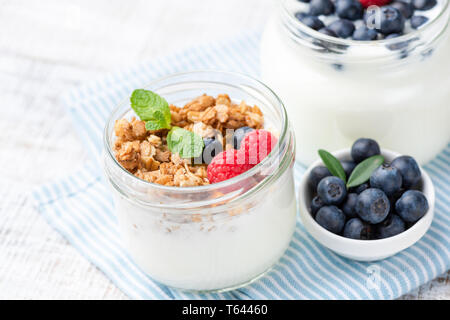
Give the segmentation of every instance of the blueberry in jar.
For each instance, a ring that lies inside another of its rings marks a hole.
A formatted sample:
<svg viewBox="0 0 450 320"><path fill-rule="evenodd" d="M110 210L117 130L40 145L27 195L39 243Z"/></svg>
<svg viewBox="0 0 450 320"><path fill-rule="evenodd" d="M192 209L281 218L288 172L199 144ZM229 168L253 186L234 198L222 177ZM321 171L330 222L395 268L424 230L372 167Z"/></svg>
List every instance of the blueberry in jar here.
<svg viewBox="0 0 450 320"><path fill-rule="evenodd" d="M337 205L343 202L347 194L346 186L344 181L337 177L333 176L329 176L322 179L319 183L317 187L317 192L319 196L325 204L330 205Z"/></svg>
<svg viewBox="0 0 450 320"><path fill-rule="evenodd" d="M370 29L365 26L361 26L354 31L352 38L354 40L363 41L367 41L376 40L378 35L377 31L374 29Z"/></svg>
<svg viewBox="0 0 450 320"><path fill-rule="evenodd" d="M316 16L323 15L329 15L333 13L334 13L335 8L333 2L330 0L311 0L310 3L310 9L309 13Z"/></svg>
<svg viewBox="0 0 450 320"><path fill-rule="evenodd" d="M239 128L235 131L232 138L233 144L234 149L238 150L240 147L242 141L246 134L255 130L252 128L247 126Z"/></svg>
<svg viewBox="0 0 450 320"><path fill-rule="evenodd" d="M437 3L437 1L435 0L412 0L412 4L416 10L420 10L424 11L432 9Z"/></svg>
<svg viewBox="0 0 450 320"><path fill-rule="evenodd" d="M381 189L385 194L389 196L393 195L401 189L402 183L402 177L398 169L387 164L383 164L373 171L370 177L370 183L371 187Z"/></svg>
<svg viewBox="0 0 450 320"><path fill-rule="evenodd" d="M380 153L380 148L378 144L375 140L366 138L361 138L356 140L352 146L351 151L351 155L353 159L356 163L358 163L372 156L381 154Z"/></svg>
<svg viewBox="0 0 450 320"><path fill-rule="evenodd" d="M366 12L364 19L366 24L369 28L372 27L381 33L387 35L393 33L400 33L403 31L405 23L405 19L398 9L390 6L384 6L379 10L380 14L379 20L378 18L377 20L378 10L371 10Z"/></svg>
<svg viewBox="0 0 450 320"><path fill-rule="evenodd" d="M407 190L396 203L395 207L398 215L406 222L414 222L418 220L425 215L429 208L428 202L426 198L422 192L415 190Z"/></svg>
<svg viewBox="0 0 450 320"><path fill-rule="evenodd" d="M405 19L398 9L388 6L381 8L381 18L379 31L385 35L393 33L398 33L403 31L405 22Z"/></svg>
<svg viewBox="0 0 450 320"><path fill-rule="evenodd" d="M376 235L378 239L381 239L391 237L401 233L405 230L405 222L397 215L395 214L391 214L393 215L388 216L385 220L376 226Z"/></svg>
<svg viewBox="0 0 450 320"><path fill-rule="evenodd" d="M333 63L331 66L336 70L338 71L342 71L344 67L342 64L337 63Z"/></svg>
<svg viewBox="0 0 450 320"><path fill-rule="evenodd" d="M396 1L392 3L391 2L390 6L400 11L404 17L404 18L409 19L413 15L414 11L414 7L409 3L402 1Z"/></svg>
<svg viewBox="0 0 450 320"><path fill-rule="evenodd" d="M372 238L372 227L358 218L353 218L349 220L348 220L344 227L343 236L347 238L362 240L368 240Z"/></svg>
<svg viewBox="0 0 450 320"><path fill-rule="evenodd" d="M317 17L315 16L307 16L300 19L299 19L302 23L311 28L315 30L318 30L325 27L324 23Z"/></svg>
<svg viewBox="0 0 450 320"><path fill-rule="evenodd" d="M204 144L204 148L201 155L198 157L194 159L194 163L204 163L209 164L216 155L223 151L223 146L221 142L218 139L205 137L203 140Z"/></svg>
<svg viewBox="0 0 450 320"><path fill-rule="evenodd" d="M324 27L326 28L322 28L318 30L320 33L333 37L338 37L336 33L328 28Z"/></svg>
<svg viewBox="0 0 450 320"><path fill-rule="evenodd" d="M413 29L417 29L428 21L428 18L424 16L419 16L415 15L417 16L412 16L411 19L410 24L411 22L411 26Z"/></svg>
<svg viewBox="0 0 450 320"><path fill-rule="evenodd" d="M357 0L337 0L335 3L336 11L337 15L341 18L351 20L357 20L362 18L363 16L363 7L361 3Z"/></svg>
<svg viewBox="0 0 450 320"><path fill-rule="evenodd" d="M302 21L300 20L306 17L309 16L307 13L303 12L297 12L293 15L300 21Z"/></svg>
<svg viewBox="0 0 450 320"><path fill-rule="evenodd" d="M345 173L347 178L351 175L352 172L356 165L356 163L352 161L348 160L349 161L345 160L344 161L340 161Z"/></svg>
<svg viewBox="0 0 450 320"><path fill-rule="evenodd" d="M320 181L324 178L328 176L331 176L331 172L324 166L315 166L311 171L309 175L308 183L311 188L312 188L315 192Z"/></svg>
<svg viewBox="0 0 450 320"><path fill-rule="evenodd" d="M388 49L393 51L397 50L401 50L407 48L409 43L409 41L402 41L404 42L399 42L392 44L387 45L387 47ZM403 34L398 33L388 34L385 38L383 38L387 40L396 38L401 36Z"/></svg>
<svg viewBox="0 0 450 320"><path fill-rule="evenodd" d="M315 219L318 224L329 231L334 232L332 233L339 234L343 230L345 223L345 215L338 207L334 206L325 206L320 208L317 213Z"/></svg>
<svg viewBox="0 0 450 320"><path fill-rule="evenodd" d="M405 189L409 189L413 187L418 184L421 179L421 172L419 167L415 159L409 156L400 156L391 161L391 166L398 169L402 177L402 187Z"/></svg>
<svg viewBox="0 0 450 320"><path fill-rule="evenodd" d="M355 29L355 27L353 23L349 20L345 19L339 19L330 24L327 28L335 33L338 37L342 38L346 38L350 37L353 33Z"/></svg>
<svg viewBox="0 0 450 320"><path fill-rule="evenodd" d="M348 218L352 218L357 217L356 208L356 204L358 196L358 194L354 193L349 193L347 196L347 197L343 203L341 208L343 212L347 217Z"/></svg>
<svg viewBox="0 0 450 320"><path fill-rule="evenodd" d="M325 205L323 201L321 200L319 196L316 196L312 199L311 204L311 213L313 217L314 217L319 209Z"/></svg>
<svg viewBox="0 0 450 320"><path fill-rule="evenodd" d="M359 217L363 220L370 223L375 224L379 223L384 220L387 216L390 210L390 203L388 198L382 190L374 188L369 188L358 195L356 206L356 211Z"/></svg>

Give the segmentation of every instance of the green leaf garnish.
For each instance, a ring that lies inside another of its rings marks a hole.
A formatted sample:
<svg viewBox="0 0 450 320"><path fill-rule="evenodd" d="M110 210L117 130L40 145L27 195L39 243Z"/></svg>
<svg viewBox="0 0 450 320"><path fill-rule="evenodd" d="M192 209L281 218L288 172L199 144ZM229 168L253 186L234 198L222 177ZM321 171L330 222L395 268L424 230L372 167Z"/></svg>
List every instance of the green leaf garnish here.
<svg viewBox="0 0 450 320"><path fill-rule="evenodd" d="M190 131L177 127L173 127L169 132L167 136L167 143L169 150L173 153L178 153L181 158L194 158L200 156L203 150L204 144L202 137Z"/></svg>
<svg viewBox="0 0 450 320"><path fill-rule="evenodd" d="M169 106L166 100L157 94L151 91L142 89L137 89L133 91L130 99L132 108L139 117L139 118L147 123L145 125L147 130L171 129L171 115Z"/></svg>
<svg viewBox="0 0 450 320"><path fill-rule="evenodd" d="M321 148L318 152L320 157L325 165L331 173L333 175L341 179L345 182L346 182L346 175L344 170L340 161L327 151L322 149Z"/></svg>
<svg viewBox="0 0 450 320"><path fill-rule="evenodd" d="M366 159L357 165L352 172L348 180L347 184L347 188L354 187L362 184L368 181L373 171L381 165L384 161L384 157L380 155L376 155Z"/></svg>

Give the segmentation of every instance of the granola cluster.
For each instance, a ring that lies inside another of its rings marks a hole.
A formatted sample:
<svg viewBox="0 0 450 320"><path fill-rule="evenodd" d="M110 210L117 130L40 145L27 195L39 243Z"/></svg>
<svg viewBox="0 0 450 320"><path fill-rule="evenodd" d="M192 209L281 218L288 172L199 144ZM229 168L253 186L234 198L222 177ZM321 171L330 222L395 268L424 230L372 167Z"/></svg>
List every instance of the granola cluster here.
<svg viewBox="0 0 450 320"><path fill-rule="evenodd" d="M114 145L114 149L117 160L124 168L139 178L154 183L170 186L184 187L205 185L209 184L206 164L192 164L190 159L183 159L177 154L171 153L167 145L166 138L168 130L146 131L145 122L134 118L130 120L124 119L116 120L114 129L117 138ZM205 94L191 101L181 108L170 104L172 126L177 126L194 132L203 137L211 137L220 134L223 140L223 146L230 140L227 134L227 129L236 129L246 126L258 129L263 127L264 118L260 109L256 106L249 106L243 101L239 104L233 103L227 94L220 94L215 98ZM227 149L231 146L227 145Z"/></svg>

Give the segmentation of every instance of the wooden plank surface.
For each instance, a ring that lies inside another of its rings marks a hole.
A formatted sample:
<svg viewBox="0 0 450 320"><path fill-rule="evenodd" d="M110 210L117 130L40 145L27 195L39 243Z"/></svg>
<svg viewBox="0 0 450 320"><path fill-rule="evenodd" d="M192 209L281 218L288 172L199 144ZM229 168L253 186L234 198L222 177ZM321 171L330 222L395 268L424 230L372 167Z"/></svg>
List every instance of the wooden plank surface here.
<svg viewBox="0 0 450 320"><path fill-rule="evenodd" d="M49 226L33 207L28 193L33 186L67 174L84 162L87 156L61 106L59 99L61 93L75 86L118 69L188 46L232 35L244 30L262 27L273 9L272 0L188 0L130 0L126 1L86 0L71 1L67 0L0 0L0 251L0 299L128 299L125 295L63 238ZM450 299L449 272L402 298L408 299Z"/></svg>

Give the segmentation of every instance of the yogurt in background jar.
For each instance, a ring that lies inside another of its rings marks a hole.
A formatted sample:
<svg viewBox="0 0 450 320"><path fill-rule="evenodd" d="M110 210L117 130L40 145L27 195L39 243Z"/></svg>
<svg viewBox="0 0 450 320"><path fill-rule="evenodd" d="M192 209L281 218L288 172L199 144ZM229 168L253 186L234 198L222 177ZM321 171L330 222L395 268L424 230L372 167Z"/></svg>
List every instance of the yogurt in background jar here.
<svg viewBox="0 0 450 320"><path fill-rule="evenodd" d="M394 39L363 42L330 37L310 29L294 18L296 7L288 0L283 2L279 13L268 22L262 39L261 50L262 78L280 95L285 104L296 135L297 147L297 159L304 164L310 164L317 156L317 149L337 150L348 146L358 137L369 137L375 139L387 148L413 156L421 163L431 160L450 142L450 60L449 21L450 9L448 0L438 0L439 15L420 29Z"/></svg>

